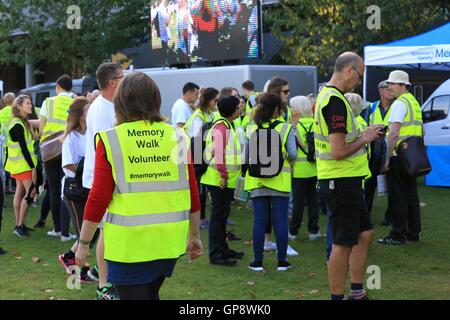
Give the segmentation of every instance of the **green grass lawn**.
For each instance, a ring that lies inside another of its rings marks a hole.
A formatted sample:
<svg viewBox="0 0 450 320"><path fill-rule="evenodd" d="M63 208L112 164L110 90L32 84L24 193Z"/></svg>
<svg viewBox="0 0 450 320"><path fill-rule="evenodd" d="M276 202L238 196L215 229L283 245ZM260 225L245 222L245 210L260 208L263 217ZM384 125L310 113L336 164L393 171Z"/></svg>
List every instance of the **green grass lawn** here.
<svg viewBox="0 0 450 320"><path fill-rule="evenodd" d="M231 219L237 223L228 228L243 237L242 241L229 242L234 250L243 250L246 254L236 267L223 267L210 265L207 255L207 230L201 230L205 248L205 255L190 264L185 256L179 260L172 278L166 280L161 290L161 299L220 299L224 300L255 299L300 299L304 300L329 298L325 260L325 238L314 242L308 241L304 225L301 230L299 239L289 243L302 254L289 259L294 267L287 272L281 273L276 271L276 253L266 253L264 262L265 274L257 274L250 271L247 266L253 259L252 247L250 243L252 228L252 213L240 203L235 203L233 207ZM378 265L381 270L381 290L368 290L370 296L379 299L450 299L450 260L449 256L450 240L450 189L425 188L422 181L419 192L421 200L427 204L421 209L423 229L422 242L396 247L387 247L374 243L370 249L368 265ZM11 206L11 196L7 196L2 232L2 245L10 253L0 257L0 299L95 299L95 284L83 284L80 290L71 290L66 287L67 275L57 260L57 255L68 250L71 244L62 242L58 239L46 237L45 233L52 227L50 217L45 230L39 229L26 239L13 235L14 215ZM376 225L376 238L385 237L391 228L380 226L384 214L386 197L376 199L374 206L373 221ZM31 226L38 220L39 208L32 208L28 214L27 225ZM321 216L321 231L325 232L326 216ZM39 262L33 263L32 257L40 258ZM94 249L90 260L94 262Z"/></svg>

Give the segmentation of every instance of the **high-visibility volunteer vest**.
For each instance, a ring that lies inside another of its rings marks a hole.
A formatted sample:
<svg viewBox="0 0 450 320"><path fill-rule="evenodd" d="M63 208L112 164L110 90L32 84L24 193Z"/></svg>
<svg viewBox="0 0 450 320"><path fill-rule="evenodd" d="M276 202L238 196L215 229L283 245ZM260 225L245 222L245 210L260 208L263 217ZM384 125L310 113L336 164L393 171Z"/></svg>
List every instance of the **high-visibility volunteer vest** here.
<svg viewBox="0 0 450 320"><path fill-rule="evenodd" d="M251 94L249 98L247 99L245 109L246 114L248 114L256 105L256 97L261 93L257 92L253 92L255 93Z"/></svg>
<svg viewBox="0 0 450 320"><path fill-rule="evenodd" d="M238 115L240 116L234 120L235 127L240 127L244 129L245 132L246 130L249 125L249 118L248 114L243 115L245 116Z"/></svg>
<svg viewBox="0 0 450 320"><path fill-rule="evenodd" d="M422 137L423 130L422 129L423 123L422 119L422 115L420 105L414 96L409 92L407 92L398 97L397 99L405 103L407 111L403 122L400 127L399 136L396 147L400 144L400 142L411 136L417 136Z"/></svg>
<svg viewBox="0 0 450 320"><path fill-rule="evenodd" d="M365 145L367 156L366 176L366 179L369 179L372 175L369 166L369 161L371 152L370 143ZM356 118L357 124L358 126L360 131L361 131L365 130L368 126L368 125L364 118L360 115L359 114Z"/></svg>
<svg viewBox="0 0 450 320"><path fill-rule="evenodd" d="M195 118L199 118L201 119L203 123L212 122L214 118L214 116L212 112L208 113L205 113L200 110L199 108L195 110L186 123L185 122L184 129L185 129L187 134L189 135L191 128L193 122Z"/></svg>
<svg viewBox="0 0 450 320"><path fill-rule="evenodd" d="M11 121L13 117L12 112L12 106L6 106L0 110L0 123L4 131L1 131L7 133L9 124Z"/></svg>
<svg viewBox="0 0 450 320"><path fill-rule="evenodd" d="M366 149L363 145L358 151L346 158L341 160L335 160L331 153L331 147L329 139L328 127L322 113L323 108L328 105L331 97L334 96L340 99L345 103L347 115L345 143L350 143L361 137L361 131L356 120L353 116L351 106L345 97L336 88L328 87L324 87L319 94L316 102L315 119L315 137L316 159L319 180L324 179L329 179L349 177L363 177L367 175L367 153Z"/></svg>
<svg viewBox="0 0 450 320"><path fill-rule="evenodd" d="M265 187L276 190L282 192L291 192L291 167L287 159L287 150L285 149L285 145L292 125L285 123L279 123L274 129L280 134L282 146L282 151L284 156L283 167L281 171L277 176L270 178L262 178L250 177L248 170L245 177L245 190L250 191L254 189ZM253 124L247 134L248 138L250 138L251 134L259 127L255 124ZM268 128L270 123L263 123L263 128ZM276 158L278 161L278 154ZM276 120L272 120L272 122Z"/></svg>
<svg viewBox="0 0 450 320"><path fill-rule="evenodd" d="M64 131L67 123L68 111L71 104L73 100L72 98L64 95L59 95L54 97L46 99L47 115L47 120L42 132L41 141L45 140L48 137L60 131Z"/></svg>
<svg viewBox="0 0 450 320"><path fill-rule="evenodd" d="M202 184L214 186L220 186L221 182L221 176L216 166L216 161L215 157L212 157L213 145L213 132L216 126L221 123L224 123L227 128L227 143L225 147L225 163L228 175L227 188L236 188L237 180L241 173L242 157L239 138L230 122L222 117L217 120L208 132L206 139L206 145L204 154L205 158L209 163L207 170L200 180Z"/></svg>
<svg viewBox="0 0 450 320"><path fill-rule="evenodd" d="M389 125L389 122L388 122L391 111L391 107L389 107L387 112L386 113L384 119L381 114L380 108L382 108L381 103L382 102L378 101L371 105L371 110L373 106L374 107L375 107L374 111L370 114L369 123L371 125L381 124L387 126Z"/></svg>
<svg viewBox="0 0 450 320"><path fill-rule="evenodd" d="M292 114L291 109L287 104L287 113L283 115L281 115L275 120L283 121L281 122L289 123L291 119Z"/></svg>
<svg viewBox="0 0 450 320"><path fill-rule="evenodd" d="M32 170L29 165L24 156L21 150L19 142L13 141L11 137L10 130L12 128L17 124L21 125L24 130L24 135L28 150L33 162L35 168L37 164L37 158L34 152L34 142L32 138L32 135L29 130L24 124L20 118L14 117L9 125L7 138L8 158L6 163L5 170L6 171L12 174L17 174L25 172Z"/></svg>
<svg viewBox="0 0 450 320"><path fill-rule="evenodd" d="M368 125L364 118L360 115L359 114L356 118L356 120L361 131L365 130L368 126Z"/></svg>
<svg viewBox="0 0 450 320"><path fill-rule="evenodd" d="M112 199L108 207L104 227L105 259L117 262L132 263L177 258L185 253L189 224L190 204L190 190L187 157L189 145L189 139L182 129L175 128L163 122L156 122L152 123L141 120L122 124L116 127L99 133L96 137L101 139L104 145L108 161L111 165L115 186Z"/></svg>
<svg viewBox="0 0 450 320"><path fill-rule="evenodd" d="M301 148L297 148L297 157L293 169L293 178L309 178L317 176L317 172L316 163L307 161L307 154L305 154ZM301 125L297 125L295 132L296 139L301 145L304 150L308 153L308 147L306 137L307 132ZM301 118L299 121L308 131L311 127L311 132L315 131L314 130L314 118Z"/></svg>

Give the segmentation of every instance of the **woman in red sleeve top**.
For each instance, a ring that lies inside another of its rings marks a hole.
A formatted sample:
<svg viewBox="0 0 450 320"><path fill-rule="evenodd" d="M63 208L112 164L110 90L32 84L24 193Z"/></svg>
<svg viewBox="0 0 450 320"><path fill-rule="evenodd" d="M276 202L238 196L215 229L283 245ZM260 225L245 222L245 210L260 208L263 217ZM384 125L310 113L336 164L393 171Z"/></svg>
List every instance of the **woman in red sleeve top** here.
<svg viewBox="0 0 450 320"><path fill-rule="evenodd" d="M108 281L116 287L121 300L159 299L159 290L165 278L171 276L177 260L187 250L191 261L204 253L199 231L199 198L193 165L187 161L189 140L182 130L166 124L160 113L161 99L158 87L146 74L135 72L126 76L119 86L114 103L118 126L97 134L97 145L93 185L86 205L76 258L79 265L85 265L89 249L88 245L106 210L106 218L104 226L105 251L104 255L108 265Z"/></svg>

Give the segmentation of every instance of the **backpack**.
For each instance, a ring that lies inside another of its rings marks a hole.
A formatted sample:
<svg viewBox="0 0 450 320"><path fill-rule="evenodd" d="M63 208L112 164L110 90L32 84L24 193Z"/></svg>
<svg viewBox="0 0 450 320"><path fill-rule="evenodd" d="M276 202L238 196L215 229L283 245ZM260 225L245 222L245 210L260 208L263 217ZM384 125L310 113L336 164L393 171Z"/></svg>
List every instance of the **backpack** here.
<svg viewBox="0 0 450 320"><path fill-rule="evenodd" d="M212 121L208 122L205 122L202 126L201 130L199 134L191 138L191 151L192 159L194 163L194 168L195 174L198 180L203 174L206 173L209 163L205 160L204 153L206 146L206 139L208 131L210 130L217 121Z"/></svg>
<svg viewBox="0 0 450 320"><path fill-rule="evenodd" d="M258 125L258 127L255 131L251 133L249 140L249 159L248 172L251 177L262 178L271 178L277 176L282 170L284 162L282 148L282 140L279 132L275 130L275 127L282 122L277 120L269 124L269 128L263 128L262 125ZM273 168L272 154L276 157L277 162ZM265 146L267 146L263 149L260 149Z"/></svg>
<svg viewBox="0 0 450 320"><path fill-rule="evenodd" d="M307 152L297 141L298 148L299 147L303 153L307 156L307 161L310 162L316 162L315 147L314 132L311 131L313 124L313 122L311 125L308 130L305 128L301 122L299 122L299 123L304 130L305 130L306 134Z"/></svg>

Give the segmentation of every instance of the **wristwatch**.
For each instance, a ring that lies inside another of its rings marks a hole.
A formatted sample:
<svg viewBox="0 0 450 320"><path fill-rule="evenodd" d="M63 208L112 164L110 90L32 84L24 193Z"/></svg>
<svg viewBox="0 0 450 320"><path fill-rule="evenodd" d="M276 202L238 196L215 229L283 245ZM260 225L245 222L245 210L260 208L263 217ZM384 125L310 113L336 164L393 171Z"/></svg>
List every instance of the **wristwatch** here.
<svg viewBox="0 0 450 320"><path fill-rule="evenodd" d="M86 245L90 245L90 241L82 240L84 239L80 239L78 240L79 244Z"/></svg>

